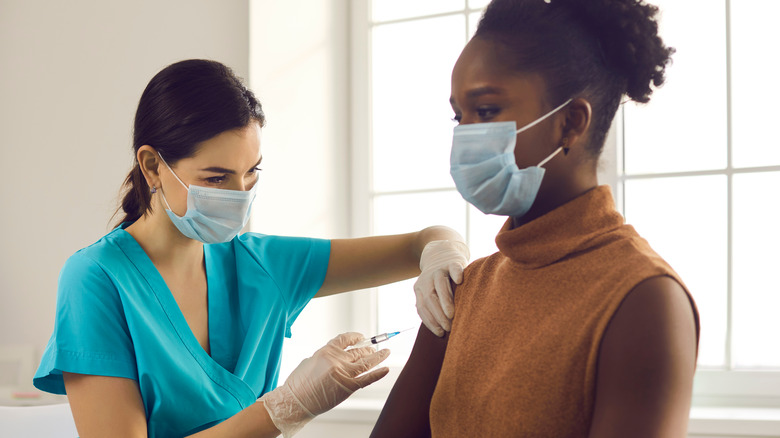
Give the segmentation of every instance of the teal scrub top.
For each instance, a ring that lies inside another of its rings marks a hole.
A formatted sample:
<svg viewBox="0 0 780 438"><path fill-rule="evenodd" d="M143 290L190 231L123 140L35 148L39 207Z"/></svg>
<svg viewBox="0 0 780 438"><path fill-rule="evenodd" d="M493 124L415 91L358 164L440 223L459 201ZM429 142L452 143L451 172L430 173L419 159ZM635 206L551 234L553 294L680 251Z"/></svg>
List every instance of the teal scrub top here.
<svg viewBox="0 0 780 438"><path fill-rule="evenodd" d="M130 224L123 224L92 245L77 252L66 261L59 278L55 327L33 381L38 390L65 395L62 372L129 378L137 382L146 412L149 437L184 436L210 427L232 416L256 401L258 397L276 387L284 337L290 337L290 326L324 281L330 254L329 240L272 236L250 233L243 234L226 243L204 245L208 293L210 356L199 344L160 274L136 240L123 229Z"/></svg>

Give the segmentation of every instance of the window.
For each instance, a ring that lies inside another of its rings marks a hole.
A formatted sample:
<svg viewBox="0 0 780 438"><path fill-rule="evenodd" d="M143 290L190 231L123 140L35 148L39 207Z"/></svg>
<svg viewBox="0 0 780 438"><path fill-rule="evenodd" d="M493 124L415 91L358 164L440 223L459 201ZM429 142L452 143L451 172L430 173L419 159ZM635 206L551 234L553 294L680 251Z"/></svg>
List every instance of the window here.
<svg viewBox="0 0 780 438"><path fill-rule="evenodd" d="M421 2L414 0L373 0L370 8L357 12L370 19L364 22L361 35L370 35L365 50L370 56L367 67L371 90L365 90L365 99L371 102L366 121L357 120L355 124L367 123L371 130L362 134L354 144L371 144L368 154L355 153L358 163L354 168L368 167L369 172L355 179L369 181L354 198L361 201L371 216L357 219L355 223L368 222L366 233L387 234L407 232L438 224L450 226L463 235L471 247L472 259L497 251L492 240L503 223L503 219L485 215L467 204L456 190L449 174L449 154L453 122L449 102L451 69L472 32L487 1L443 0ZM375 300L377 332L401 330L419 325L412 288L413 280L378 288ZM393 341L390 365L403 366L416 336L411 331ZM365 103L356 102L356 107L366 107Z"/></svg>
<svg viewBox="0 0 780 438"><path fill-rule="evenodd" d="M623 106L623 130L618 142L622 157L618 180L625 217L679 273L695 296L702 318L697 393L704 402L723 403L715 400L735 391L743 396L748 404L773 404L780 395L780 349L772 333L780 333L780 322L774 313L780 306L780 283L773 272L779 259L774 250L780 243L780 204L774 196L761 196L780 187L780 151L776 143L758 134L771 124L765 103L780 97L778 90L764 86L780 62L756 50L764 44L770 17L780 12L780 3L771 0L709 1L706 8L695 2L656 0L663 13L660 33L677 50L665 85L645 108L630 104Z"/></svg>
<svg viewBox="0 0 780 438"><path fill-rule="evenodd" d="M602 156L601 182L612 185L619 205L627 219L678 272L698 301L702 328L696 388L697 403L780 405L780 350L773 334L780 333L780 320L773 315L780 306L780 281L773 275L780 258L774 254L780 245L780 206L776 192L780 187L780 148L771 132L771 111L763 110L780 96L772 80L780 61L756 49L767 45L763 34L780 11L777 0L654 1L662 9L661 36L677 49L665 86L654 94L650 106L623 105ZM487 0L442 0L422 2L411 0L375 0L353 3L353 145L369 144L368 148L355 148L353 168L354 188L358 232L380 234L411 231L432 224L447 224L466 237L474 259L495 252L493 239L504 220L484 215L461 200L449 176L448 159L453 125L448 101L451 67L474 30ZM380 288L371 305L377 310L373 323L379 332L418 326L411 281ZM412 334L394 342L391 365L403 365L414 339Z"/></svg>

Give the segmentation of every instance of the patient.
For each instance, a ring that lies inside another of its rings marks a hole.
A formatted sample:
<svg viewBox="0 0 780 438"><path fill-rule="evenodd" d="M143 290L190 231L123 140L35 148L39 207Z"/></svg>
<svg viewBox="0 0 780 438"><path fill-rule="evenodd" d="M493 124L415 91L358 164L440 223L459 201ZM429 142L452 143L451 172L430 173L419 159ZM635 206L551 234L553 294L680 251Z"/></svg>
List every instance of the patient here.
<svg viewBox="0 0 780 438"><path fill-rule="evenodd" d="M470 264L455 294L455 314L450 334L440 339L422 326L410 358L388 398L371 437L671 437L685 437L699 337L698 312L680 277L616 211L610 187L597 185L597 163L609 128L623 97L646 104L654 88L661 85L672 51L657 34L656 8L636 0L493 0L455 65L451 85L451 103L458 123L452 140L451 173L461 195L483 212L508 217L496 240L499 252Z"/></svg>

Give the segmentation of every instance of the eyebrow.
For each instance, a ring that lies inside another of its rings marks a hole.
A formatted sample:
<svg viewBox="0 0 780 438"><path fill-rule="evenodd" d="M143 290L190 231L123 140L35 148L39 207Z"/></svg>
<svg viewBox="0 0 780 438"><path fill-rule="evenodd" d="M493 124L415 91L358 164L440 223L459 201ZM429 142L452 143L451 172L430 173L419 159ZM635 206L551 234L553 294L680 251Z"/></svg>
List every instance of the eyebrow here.
<svg viewBox="0 0 780 438"><path fill-rule="evenodd" d="M210 167L201 169L201 171L204 171L218 173L224 173L233 175L237 173L233 170L221 167L219 167L213 166L215 167ZM252 165L253 168L258 166L262 161L263 157L261 156L257 163L253 166Z"/></svg>
<svg viewBox="0 0 780 438"><path fill-rule="evenodd" d="M473 99L484 95L493 94L500 94L505 91L501 88L490 86L485 86L469 90L466 94L467 99ZM450 97L450 103L454 105L454 97Z"/></svg>

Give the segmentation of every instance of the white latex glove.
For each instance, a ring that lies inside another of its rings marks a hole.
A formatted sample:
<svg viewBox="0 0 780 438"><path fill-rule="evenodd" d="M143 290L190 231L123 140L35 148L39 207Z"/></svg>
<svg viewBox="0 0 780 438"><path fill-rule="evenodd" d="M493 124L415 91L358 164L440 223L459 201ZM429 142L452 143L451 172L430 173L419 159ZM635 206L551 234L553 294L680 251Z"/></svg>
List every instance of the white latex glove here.
<svg viewBox="0 0 780 438"><path fill-rule="evenodd" d="M414 286L417 310L424 324L437 336L443 336L445 331L449 331L451 327L451 320L454 315L454 309L453 294L450 279L456 284L462 283L464 269L468 263L470 256L469 247L464 243L459 241L443 240L429 242L423 250L420 261L421 273Z"/></svg>
<svg viewBox="0 0 780 438"><path fill-rule="evenodd" d="M389 356L389 350L385 349L377 351L372 347L357 348L345 351L346 347L353 345L365 338L361 333L349 332L338 335L308 358L302 361L287 379L283 385L263 395L258 401L262 401L274 424L282 433L284 438L290 438L314 417L336 406L350 396L353 392L370 384L385 376L389 370L385 367L363 374L381 362Z"/></svg>

